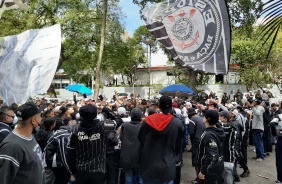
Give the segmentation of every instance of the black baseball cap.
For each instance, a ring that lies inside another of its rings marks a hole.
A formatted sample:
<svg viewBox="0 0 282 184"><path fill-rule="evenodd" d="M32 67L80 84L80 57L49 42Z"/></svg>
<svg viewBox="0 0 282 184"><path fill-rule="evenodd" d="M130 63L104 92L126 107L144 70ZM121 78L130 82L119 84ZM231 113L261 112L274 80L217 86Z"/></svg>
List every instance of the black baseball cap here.
<svg viewBox="0 0 282 184"><path fill-rule="evenodd" d="M206 114L204 115L210 125L216 125L214 124L218 123L219 117L219 113L217 111L213 110L208 110L204 113Z"/></svg>
<svg viewBox="0 0 282 184"><path fill-rule="evenodd" d="M219 111L219 116L221 116L227 119L227 121L230 121L230 116L229 112L225 111L221 111L220 113Z"/></svg>
<svg viewBox="0 0 282 184"><path fill-rule="evenodd" d="M17 116L19 120L23 121L28 119L29 118L30 118L35 115L41 113L39 109L34 103L30 102L23 104L16 112L16 116Z"/></svg>

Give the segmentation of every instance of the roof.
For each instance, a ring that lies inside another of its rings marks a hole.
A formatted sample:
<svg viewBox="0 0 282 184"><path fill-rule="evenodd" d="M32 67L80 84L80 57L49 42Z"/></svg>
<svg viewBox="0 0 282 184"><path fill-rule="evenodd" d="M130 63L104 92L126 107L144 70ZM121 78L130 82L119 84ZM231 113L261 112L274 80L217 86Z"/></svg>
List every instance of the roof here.
<svg viewBox="0 0 282 184"><path fill-rule="evenodd" d="M174 69L173 68L173 66L162 66L158 67L150 67L150 70L151 71L166 71ZM148 67L144 67L146 68L138 68L135 70L140 71L148 71L149 69Z"/></svg>

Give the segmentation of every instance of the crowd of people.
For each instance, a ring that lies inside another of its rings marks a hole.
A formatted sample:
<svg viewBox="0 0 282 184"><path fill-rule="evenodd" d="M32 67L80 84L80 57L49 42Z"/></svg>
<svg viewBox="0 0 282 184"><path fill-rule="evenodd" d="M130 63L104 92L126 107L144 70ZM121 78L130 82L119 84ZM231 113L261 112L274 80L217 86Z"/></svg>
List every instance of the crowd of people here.
<svg viewBox="0 0 282 184"><path fill-rule="evenodd" d="M73 101L48 101L44 99L35 99L22 105L0 106L0 184L20 183L41 184L66 184L70 183L85 184L125 184L179 184L181 180L181 169L183 165L183 152L191 152L192 156L191 162L196 171L192 183L207 184L232 184L240 181L240 178L249 177L251 172L248 166L247 148L249 144L255 146L255 160L262 163L272 150L273 144L276 144L277 184L282 183L282 132L279 125L282 120L282 109L279 103L268 104L271 94L257 92L256 96L248 95L243 101L243 94L238 90L229 94L224 93L219 100L214 92L208 95L204 90L191 99L165 96L148 100L137 98L137 96L125 97L121 99L116 91L112 99L101 96L97 102L89 98L84 100L77 100L75 93Z"/></svg>

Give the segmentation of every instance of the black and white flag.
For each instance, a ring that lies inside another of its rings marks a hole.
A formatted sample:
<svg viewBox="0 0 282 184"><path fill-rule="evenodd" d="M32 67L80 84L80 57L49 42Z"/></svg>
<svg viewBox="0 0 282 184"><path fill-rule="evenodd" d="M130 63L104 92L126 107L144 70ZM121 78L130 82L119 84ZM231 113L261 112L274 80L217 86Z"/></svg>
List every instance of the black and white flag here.
<svg viewBox="0 0 282 184"><path fill-rule="evenodd" d="M230 59L231 39L230 22L225 0L168 0L164 2L152 4L144 9L142 13L142 17L146 21L148 29L156 38L159 42L163 44L170 53L174 60L185 67L190 67L195 70L202 71L206 73L225 74L228 72L228 67Z"/></svg>

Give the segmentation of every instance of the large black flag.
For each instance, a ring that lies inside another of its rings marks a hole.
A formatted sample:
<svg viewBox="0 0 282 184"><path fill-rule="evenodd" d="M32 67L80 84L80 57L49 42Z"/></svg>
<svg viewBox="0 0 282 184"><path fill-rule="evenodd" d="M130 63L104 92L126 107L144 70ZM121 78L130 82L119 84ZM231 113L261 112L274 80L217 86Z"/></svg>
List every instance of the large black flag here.
<svg viewBox="0 0 282 184"><path fill-rule="evenodd" d="M226 74L228 71L228 67L230 59L231 36L229 16L226 5L225 0L167 0L169 1L159 3L151 4L143 10L142 15L147 24L147 27L151 33L155 36L157 40L163 44L170 53L176 62L180 63L183 67L191 67L196 70L208 73L221 74Z"/></svg>

